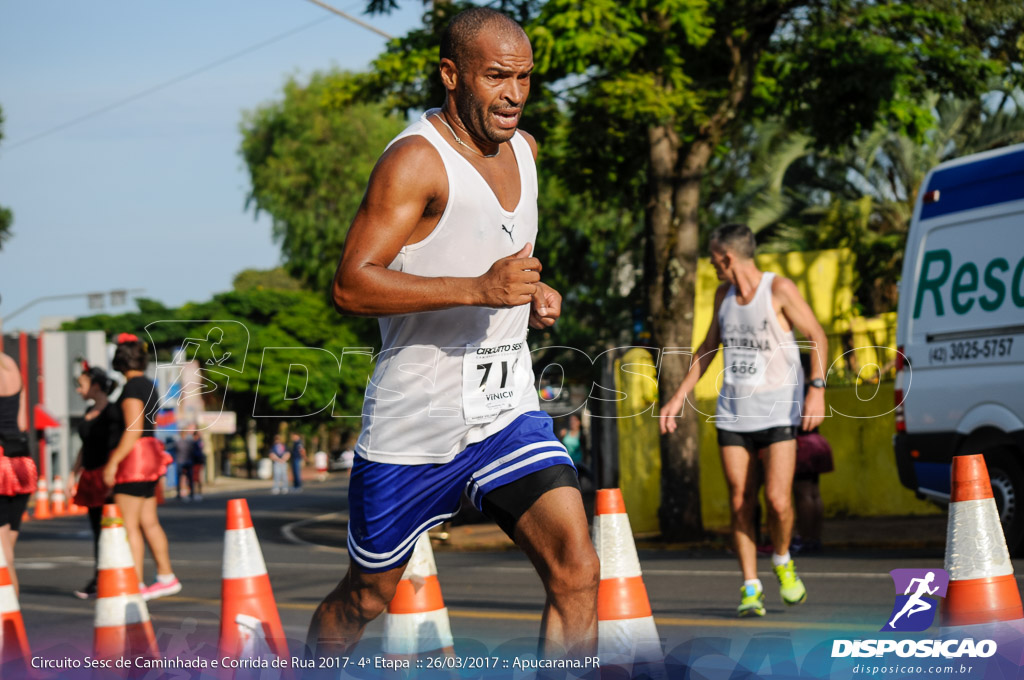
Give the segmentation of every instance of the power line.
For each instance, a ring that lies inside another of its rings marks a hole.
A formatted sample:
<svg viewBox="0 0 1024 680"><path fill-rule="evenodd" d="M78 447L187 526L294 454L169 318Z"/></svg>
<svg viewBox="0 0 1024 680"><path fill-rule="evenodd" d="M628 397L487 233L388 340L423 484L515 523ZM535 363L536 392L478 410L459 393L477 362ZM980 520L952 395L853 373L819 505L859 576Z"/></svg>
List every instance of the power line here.
<svg viewBox="0 0 1024 680"><path fill-rule="evenodd" d="M167 88L294 35L332 19L330 16L325 16L279 34L226 56L215 61L102 107L28 137L5 146L5 151L8 152L98 116ZM388 39L392 37L380 30L350 15L315 0L310 0L336 14Z"/></svg>
<svg viewBox="0 0 1024 680"><path fill-rule="evenodd" d="M358 18L343 11L339 10L320 0L307 0L310 2L364 28L373 32L389 40L393 39L393 36Z"/></svg>

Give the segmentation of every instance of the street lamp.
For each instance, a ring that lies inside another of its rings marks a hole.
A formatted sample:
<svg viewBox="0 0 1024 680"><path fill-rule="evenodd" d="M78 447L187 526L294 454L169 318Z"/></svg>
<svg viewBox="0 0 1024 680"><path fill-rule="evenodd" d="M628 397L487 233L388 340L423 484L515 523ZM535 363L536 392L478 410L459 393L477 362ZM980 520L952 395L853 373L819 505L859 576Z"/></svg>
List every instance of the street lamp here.
<svg viewBox="0 0 1024 680"><path fill-rule="evenodd" d="M9 320L19 314L39 303L59 300L87 298L90 309L102 309L104 305L104 297L109 294L111 306L119 306L125 304L128 294L142 294L146 289L115 289L108 293L100 292L43 296L32 300L17 309L5 317L0 317L3 320Z"/></svg>

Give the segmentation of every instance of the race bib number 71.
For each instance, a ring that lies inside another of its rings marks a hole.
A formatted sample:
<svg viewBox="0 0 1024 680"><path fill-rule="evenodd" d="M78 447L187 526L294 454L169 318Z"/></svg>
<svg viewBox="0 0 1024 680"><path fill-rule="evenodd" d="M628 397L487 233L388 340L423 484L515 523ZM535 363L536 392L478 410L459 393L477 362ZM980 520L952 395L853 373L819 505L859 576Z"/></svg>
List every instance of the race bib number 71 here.
<svg viewBox="0 0 1024 680"><path fill-rule="evenodd" d="M525 341L519 341L493 345L467 346L463 366L463 407L466 424L480 424L492 421L503 411L513 407L520 401L524 384L532 384L522 380L521 374L525 369L524 353Z"/></svg>

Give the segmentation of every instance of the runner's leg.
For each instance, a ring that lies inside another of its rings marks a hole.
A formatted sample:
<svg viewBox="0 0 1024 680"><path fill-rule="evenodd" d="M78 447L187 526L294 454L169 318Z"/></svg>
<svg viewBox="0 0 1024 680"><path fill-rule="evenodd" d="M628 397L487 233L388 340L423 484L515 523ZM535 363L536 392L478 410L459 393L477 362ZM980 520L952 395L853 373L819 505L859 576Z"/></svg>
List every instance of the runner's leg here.
<svg viewBox="0 0 1024 680"><path fill-rule="evenodd" d="M314 658L346 656L359 640L368 624L383 612L393 597L406 567L405 563L386 572L366 574L353 562L345 576L335 589L325 597L314 613L307 636L307 645Z"/></svg>
<svg viewBox="0 0 1024 680"><path fill-rule="evenodd" d="M124 526L134 561L139 583L143 583L143 563L145 546L140 524L141 520L142 507L145 499L141 497L119 493L113 497L120 510L124 521Z"/></svg>
<svg viewBox="0 0 1024 680"><path fill-rule="evenodd" d="M792 499L792 488L796 459L796 443L795 439L771 443L764 453L765 491L770 531L776 555L785 555L789 550L791 541L794 517Z"/></svg>
<svg viewBox="0 0 1024 680"><path fill-rule="evenodd" d="M729 492L732 535L735 549L744 579L749 580L757 579L756 551L754 518L757 501L758 479L756 460L753 453L743 446L722 446L720 450L723 468Z"/></svg>
<svg viewBox="0 0 1024 680"><path fill-rule="evenodd" d="M558 656L570 651L575 657L592 656L596 651L597 627L597 592L600 576L600 567L590 536L580 493L575 487L560 487L544 493L520 518L515 528L515 539L533 563L544 584L547 595L541 626L541 655Z"/></svg>

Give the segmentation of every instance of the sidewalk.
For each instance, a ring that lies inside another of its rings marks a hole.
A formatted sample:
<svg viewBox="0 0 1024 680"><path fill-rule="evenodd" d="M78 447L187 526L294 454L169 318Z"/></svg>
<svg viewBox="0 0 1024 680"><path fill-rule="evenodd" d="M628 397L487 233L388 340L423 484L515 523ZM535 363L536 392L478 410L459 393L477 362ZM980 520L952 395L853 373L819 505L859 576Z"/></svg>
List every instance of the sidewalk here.
<svg viewBox="0 0 1024 680"><path fill-rule="evenodd" d="M211 494L232 493L244 493L250 491L269 490L272 485L272 480L251 479L240 477L234 477L218 476L213 483L203 482L203 493L204 497ZM177 501L177 488L169 486L165 488L165 499Z"/></svg>

